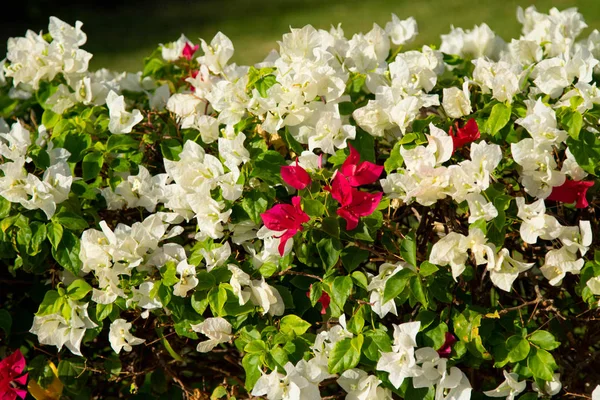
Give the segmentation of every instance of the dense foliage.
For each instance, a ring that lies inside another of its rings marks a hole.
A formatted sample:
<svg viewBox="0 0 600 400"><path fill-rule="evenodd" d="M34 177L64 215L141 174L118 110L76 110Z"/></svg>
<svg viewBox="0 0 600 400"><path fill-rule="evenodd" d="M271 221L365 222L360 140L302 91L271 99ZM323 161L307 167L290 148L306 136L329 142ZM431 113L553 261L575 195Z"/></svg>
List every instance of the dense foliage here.
<svg viewBox="0 0 600 400"><path fill-rule="evenodd" d="M532 7L518 10L523 36L506 43L484 24L467 31L457 27L441 38L441 45L405 50L417 34L416 20L393 18L387 25L347 39L339 26L326 31L307 26L287 33L262 63L249 67L232 64L233 44L223 33L197 45L185 37L160 47L145 60L142 73L89 72L83 27L51 18L47 33L28 32L24 37L10 39L0 79L0 257L4 266L0 272L0 399L32 396L37 399L183 398L196 399L264 397L271 399L453 399L571 397L600 399L600 328L600 254L596 196L600 169L600 90L595 86L600 72L600 32L578 38L587 25L575 9L540 13Z"/></svg>

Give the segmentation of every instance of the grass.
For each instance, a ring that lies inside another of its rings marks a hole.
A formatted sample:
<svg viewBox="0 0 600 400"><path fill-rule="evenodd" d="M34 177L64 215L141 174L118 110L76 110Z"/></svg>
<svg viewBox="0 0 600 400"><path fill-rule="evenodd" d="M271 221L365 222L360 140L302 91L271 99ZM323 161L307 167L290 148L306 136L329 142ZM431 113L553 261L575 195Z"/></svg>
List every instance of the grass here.
<svg viewBox="0 0 600 400"><path fill-rule="evenodd" d="M58 15L71 23L78 19L84 22L84 30L88 35L88 42L84 48L94 54L92 69L104 67L117 70L137 71L141 69L143 57L151 53L157 44L176 40L182 32L195 43L200 36L208 41L220 30L233 41L236 50L234 61L244 64L250 64L261 61L272 48L277 48L277 42L290 26L299 27L309 24L324 29L341 22L347 37L356 32L367 32L375 22L383 27L393 12L401 18L413 16L417 19L420 33L414 47L426 44L439 44L439 36L450 31L450 25L467 28L485 22L506 40L520 35L520 25L516 19L517 6L527 7L532 4L545 13L552 5L559 8L578 7L589 26L585 34L596 28L600 28L600 8L597 0L502 0L419 0L408 1L364 0L245 0L174 1L165 0L155 3L147 2L142 6L128 3L113 10L97 9L69 10Z"/></svg>

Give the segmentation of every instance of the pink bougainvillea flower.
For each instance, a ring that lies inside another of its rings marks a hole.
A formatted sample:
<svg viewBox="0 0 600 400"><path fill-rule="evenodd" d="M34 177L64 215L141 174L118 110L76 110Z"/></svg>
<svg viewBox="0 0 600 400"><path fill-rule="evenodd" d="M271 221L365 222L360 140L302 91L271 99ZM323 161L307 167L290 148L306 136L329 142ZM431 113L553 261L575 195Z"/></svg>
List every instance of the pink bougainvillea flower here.
<svg viewBox="0 0 600 400"><path fill-rule="evenodd" d="M280 255L284 256L285 245L289 239L293 237L298 231L302 231L302 224L310 221L310 217L302 210L300 205L301 199L298 195L292 198L292 205L286 204L278 204L260 215L264 224L268 229L284 233L280 237L279 235L280 241L278 248Z"/></svg>
<svg viewBox="0 0 600 400"><path fill-rule="evenodd" d="M480 132L477 124L475 119L470 119L463 127L459 127L457 122L455 123L456 133L454 131L453 127L451 126L448 133L452 138L453 142L453 151L455 151L459 148L480 138Z"/></svg>
<svg viewBox="0 0 600 400"><path fill-rule="evenodd" d="M311 179L309 174L299 165L296 159L296 165L281 166L281 175L283 180L289 185L293 187L298 190L304 189L311 183Z"/></svg>
<svg viewBox="0 0 600 400"><path fill-rule="evenodd" d="M456 337L451 333L450 332L446 332L445 337L445 341L444 343L437 351L440 357L449 358L450 355L452 351L452 347L457 341Z"/></svg>
<svg viewBox="0 0 600 400"><path fill-rule="evenodd" d="M341 206L336 212L339 216L346 220L346 230L352 230L357 227L360 217L371 215L380 203L383 193L379 192L374 194L361 191L351 186L347 179L341 174L337 174L332 183L331 188L325 188L331 192L333 198L339 202Z"/></svg>
<svg viewBox="0 0 600 400"><path fill-rule="evenodd" d="M4 359L0 363L0 400L14 400L18 397L24 399L27 394L27 391L18 387L18 385L26 385L28 374L21 375L24 370L26 365L25 360L20 350L16 350L14 353Z"/></svg>
<svg viewBox="0 0 600 400"><path fill-rule="evenodd" d="M594 185L594 181L580 181L566 180L562 186L554 187L551 193L546 199L567 203L576 203L576 208L584 208L588 207L588 203L586 196L588 189Z"/></svg>
<svg viewBox="0 0 600 400"><path fill-rule="evenodd" d="M186 60L191 60L195 52L199 49L199 45L192 46L189 42L187 42L184 47L182 51L182 57L188 59Z"/></svg>
<svg viewBox="0 0 600 400"><path fill-rule="evenodd" d="M326 311L329 306L331 300L329 295L327 292L323 291L320 297L317 301L317 302L321 304L322 308L320 313L323 315L326 314ZM307 293L306 291L307 297L310 297L310 291L308 291Z"/></svg>
<svg viewBox="0 0 600 400"><path fill-rule="evenodd" d="M356 149L349 143L350 153L338 172L346 177L351 186L355 187L375 182L379 178L384 168L383 166L379 166L368 161L360 162L360 155Z"/></svg>

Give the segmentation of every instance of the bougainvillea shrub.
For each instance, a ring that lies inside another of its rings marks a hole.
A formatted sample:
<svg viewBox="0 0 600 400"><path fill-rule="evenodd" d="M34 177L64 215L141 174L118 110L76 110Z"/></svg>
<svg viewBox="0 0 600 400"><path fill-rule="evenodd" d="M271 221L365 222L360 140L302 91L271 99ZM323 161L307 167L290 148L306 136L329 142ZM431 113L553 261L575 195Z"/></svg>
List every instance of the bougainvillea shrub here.
<svg viewBox="0 0 600 400"><path fill-rule="evenodd" d="M173 43L162 44L144 61L141 73L89 72L83 29L51 17L47 31L10 39L0 78L0 255L3 265L0 278L0 399L174 398L203 399L264 397L268 399L475 399L600 398L600 260L597 183L600 172L600 61L600 32L589 29L575 8L543 14L531 7L516 13L523 26L520 38L505 41L483 24L470 29L454 28L436 46L410 47L418 28L415 20L394 18L384 26L347 38L339 25L326 31L307 26L289 31L262 63L246 67L230 62L235 49L224 33L198 43L183 36Z"/></svg>

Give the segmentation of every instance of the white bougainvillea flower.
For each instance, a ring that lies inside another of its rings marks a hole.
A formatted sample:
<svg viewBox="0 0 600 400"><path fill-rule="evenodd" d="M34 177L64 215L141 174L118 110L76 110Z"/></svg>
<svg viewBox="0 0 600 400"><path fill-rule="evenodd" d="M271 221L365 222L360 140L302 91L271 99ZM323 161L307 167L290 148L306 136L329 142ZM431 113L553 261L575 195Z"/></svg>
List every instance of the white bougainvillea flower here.
<svg viewBox="0 0 600 400"><path fill-rule="evenodd" d="M469 86L469 82L465 81L463 85L462 90L456 87L444 88L443 91L443 100L442 105L446 113L449 117L457 119L467 115L470 115L472 111L470 97Z"/></svg>
<svg viewBox="0 0 600 400"><path fill-rule="evenodd" d="M420 322L410 322L399 325L394 325L394 342L392 348L392 352L382 352L376 367L377 370L388 372L390 381L395 388L399 388L405 378L419 376L422 372L420 368L416 364L416 360L414 355L416 344L416 336L420 328Z"/></svg>
<svg viewBox="0 0 600 400"><path fill-rule="evenodd" d="M211 351L216 345L230 341L233 337L231 324L223 318L219 317L214 318L208 318L199 324L191 325L191 327L194 331L202 334L208 337L209 339L198 344L197 351L204 353Z"/></svg>
<svg viewBox="0 0 600 400"><path fill-rule="evenodd" d="M514 400L516 396L522 392L526 387L526 381L518 382L518 374L514 373L510 373L503 371L505 381L500 384L496 389L484 392L485 395L489 397L504 397L508 400Z"/></svg>
<svg viewBox="0 0 600 400"><path fill-rule="evenodd" d="M600 400L600 385L597 385L593 392L592 393L592 400Z"/></svg>
<svg viewBox="0 0 600 400"><path fill-rule="evenodd" d="M182 297L186 297L188 292L197 286L199 281L196 275L196 266L188 264L187 260L183 260L179 262L176 268L177 273L181 279L176 283L173 288L173 294Z"/></svg>
<svg viewBox="0 0 600 400"><path fill-rule="evenodd" d="M557 250L555 249L549 251L546 253L544 265L540 269L544 276L548 279L550 284L554 286L560 285L567 272L568 273L578 274L583 267L585 262L582 258L577 258L576 254L569 251L567 247L563 247Z"/></svg>
<svg viewBox="0 0 600 400"><path fill-rule="evenodd" d="M469 208L469 217L468 222L473 223L482 218L486 221L490 221L498 216L498 212L494 205L486 200L484 196L478 193L470 193L466 198Z"/></svg>
<svg viewBox="0 0 600 400"><path fill-rule="evenodd" d="M515 254L515 258L511 257L507 249L503 248L497 254L493 267L488 269L492 283L497 287L507 292L511 292L512 285L520 273L525 271L533 267L536 263L525 263L518 259L516 257L522 258L517 252Z"/></svg>
<svg viewBox="0 0 600 400"><path fill-rule="evenodd" d="M554 373L551 381L545 381L543 386L540 390L540 388L535 381L532 385L533 390L538 393L538 397L547 396L551 397L559 393L562 388L562 384L560 381L560 373Z"/></svg>
<svg viewBox="0 0 600 400"><path fill-rule="evenodd" d="M110 328L109 335L109 339L112 349L118 354L123 348L126 352L130 352L132 350L132 346L141 344L146 340L134 336L129 332L132 326L132 324L123 319L117 319L111 323Z"/></svg>
<svg viewBox="0 0 600 400"><path fill-rule="evenodd" d="M234 49L232 42L227 36L220 32L218 32L212 40L209 46L202 38L201 43L201 47L205 55L197 58L199 63L207 66L213 73L217 74L222 73L229 60L233 55Z"/></svg>
<svg viewBox="0 0 600 400"><path fill-rule="evenodd" d="M288 391L286 384L281 382L285 380L285 376L275 370L268 374L262 374L261 376L257 381L251 393L254 396L266 396L268 400L282 400Z"/></svg>
<svg viewBox="0 0 600 400"><path fill-rule="evenodd" d="M318 385L308 380L304 374L304 367L300 361L296 367L289 361L284 367L286 375L274 371L267 375L262 375L256 383L252 391L252 395L257 396L261 396L266 395L268 400L317 400L321 399Z"/></svg>
<svg viewBox="0 0 600 400"><path fill-rule="evenodd" d="M397 46L406 44L412 42L418 34L418 28L416 20L412 17L410 17L404 20L399 19L396 14L392 13L392 21L388 22L385 27L385 33L389 36L392 43Z"/></svg>
<svg viewBox="0 0 600 400"><path fill-rule="evenodd" d="M445 236L433 245L430 255L429 260L431 263L442 266L450 265L452 270L452 275L455 280L465 271L465 262L467 261L468 257L467 251L468 247L465 236L455 232L450 232Z"/></svg>
<svg viewBox="0 0 600 400"><path fill-rule="evenodd" d="M12 125L9 132L0 132L0 155L13 161L14 161L20 158L26 158L28 148L31 144L31 135L29 131L22 126L20 122L17 122Z"/></svg>
<svg viewBox="0 0 600 400"><path fill-rule="evenodd" d="M87 310L88 304L84 304L70 300L69 299L68 304L70 308L70 315L68 319L59 314L51 314L44 316L35 316L30 332L36 334L40 343L56 346L59 350L65 345L73 354L81 356L80 345L87 329L91 329L98 326L89 318Z"/></svg>
<svg viewBox="0 0 600 400"><path fill-rule="evenodd" d="M125 108L125 100L123 96L119 96L112 90L107 94L106 103L109 110L109 114L110 118L109 123L109 131L114 134L123 134L130 133L135 125L142 121L143 117L140 111L136 109L131 112L127 112Z"/></svg>
<svg viewBox="0 0 600 400"><path fill-rule="evenodd" d="M598 276L589 279L586 284L587 287L591 290L592 294L596 295L600 295L600 276Z"/></svg>
<svg viewBox="0 0 600 400"><path fill-rule="evenodd" d="M369 399L385 400L392 399L390 390L378 386L381 382L376 376L370 375L366 372L360 369L355 368L343 372L337 380L338 385L347 392L345 399L348 400L371 400Z"/></svg>

